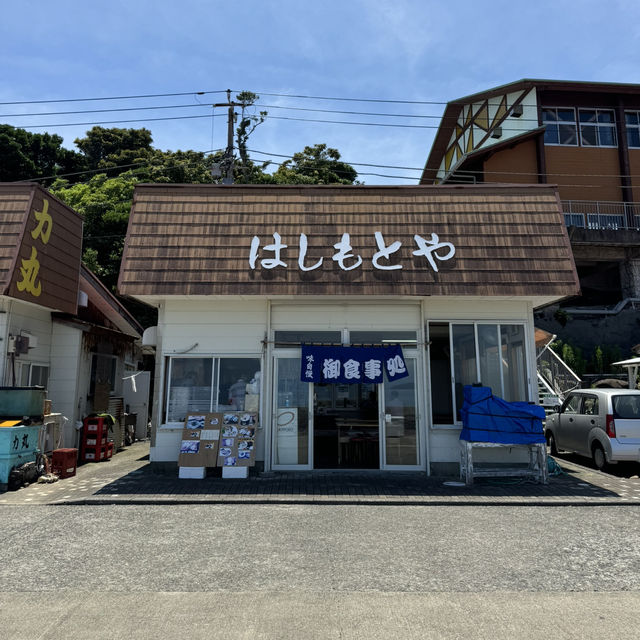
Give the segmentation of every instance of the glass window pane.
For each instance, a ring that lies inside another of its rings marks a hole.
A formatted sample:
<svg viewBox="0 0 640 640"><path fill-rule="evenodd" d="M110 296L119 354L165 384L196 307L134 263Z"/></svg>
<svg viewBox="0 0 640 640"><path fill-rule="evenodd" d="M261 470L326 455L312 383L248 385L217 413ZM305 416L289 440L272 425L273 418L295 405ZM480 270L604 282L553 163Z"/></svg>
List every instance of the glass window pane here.
<svg viewBox="0 0 640 640"><path fill-rule="evenodd" d="M558 116L558 120L562 121L571 122L575 122L575 113L573 109L557 109Z"/></svg>
<svg viewBox="0 0 640 640"><path fill-rule="evenodd" d="M215 390L213 399L214 411L234 410L239 411L257 411L259 407L259 400L261 379L260 360L253 358L220 358L218 391L217 396L217 406Z"/></svg>
<svg viewBox="0 0 640 640"><path fill-rule="evenodd" d="M386 465L416 465L418 461L415 398L415 360L406 358L406 364L409 376L392 382L385 381L384 386L385 414L385 431Z"/></svg>
<svg viewBox="0 0 640 640"><path fill-rule="evenodd" d="M592 126L581 126L581 132L582 144L589 146L596 146L597 142L596 127Z"/></svg>
<svg viewBox="0 0 640 640"><path fill-rule="evenodd" d="M483 386L490 387L495 395L502 397L502 390L500 366L501 356L498 329L498 325L490 325L478 324L478 353L480 364L480 372L481 376L480 381Z"/></svg>
<svg viewBox="0 0 640 640"><path fill-rule="evenodd" d="M525 331L524 325L501 325L502 360L504 392L503 398L508 401L528 401L527 382L528 380L526 358Z"/></svg>
<svg viewBox="0 0 640 640"><path fill-rule="evenodd" d="M207 412L211 410L212 366L213 358L171 358L171 376L169 382L169 386L167 410L167 422L184 422L187 414L193 412Z"/></svg>
<svg viewBox="0 0 640 640"><path fill-rule="evenodd" d="M31 365L31 373L30 386L41 386L47 389L48 379L48 367L39 365Z"/></svg>
<svg viewBox="0 0 640 640"><path fill-rule="evenodd" d="M582 398L582 396L578 395L572 395L565 401L565 405L563 409L562 408L562 413L577 414L579 410Z"/></svg>
<svg viewBox="0 0 640 640"><path fill-rule="evenodd" d="M454 379L456 410L457 421L461 419L459 412L464 400L463 393L463 387L478 382L477 378L475 334L473 325L452 325L453 343Z"/></svg>
<svg viewBox="0 0 640 640"><path fill-rule="evenodd" d="M277 358L277 393L275 413L276 427L274 437L274 465L307 465L309 460L308 442L309 438L309 409L308 405L309 389L309 384L300 380L301 359L297 358Z"/></svg>
<svg viewBox="0 0 640 640"><path fill-rule="evenodd" d="M577 134L575 125L559 125L559 138L560 144L567 145L577 145Z"/></svg>
<svg viewBox="0 0 640 640"><path fill-rule="evenodd" d="M637 125L638 123L638 112L625 112L625 120L627 125Z"/></svg>
<svg viewBox="0 0 640 640"><path fill-rule="evenodd" d="M634 128L636 129L627 129L627 135L628 143L629 147L640 148L640 129Z"/></svg>
<svg viewBox="0 0 640 640"><path fill-rule="evenodd" d="M21 375L17 376L19 386L23 386L24 387L29 386L30 368L30 364L22 363L20 370L20 374Z"/></svg>
<svg viewBox="0 0 640 640"><path fill-rule="evenodd" d="M392 343L401 343L416 344L416 331L350 331L349 336L351 344L369 344Z"/></svg>
<svg viewBox="0 0 640 640"><path fill-rule="evenodd" d="M616 144L615 131L613 127L598 127L599 137L599 144L602 146L615 146Z"/></svg>
<svg viewBox="0 0 640 640"><path fill-rule="evenodd" d="M546 127L544 137L544 142L547 144L559 144L559 138L558 129L556 125L551 125L547 124Z"/></svg>
<svg viewBox="0 0 640 640"><path fill-rule="evenodd" d="M429 341L430 377L431 405L433 424L438 425L449 425L454 423L452 391L451 380L451 361L449 327L448 323L429 323L428 328Z"/></svg>
<svg viewBox="0 0 640 640"><path fill-rule="evenodd" d="M275 331L275 344L283 343L287 345L297 345L303 343L319 343L342 344L342 336L341 331Z"/></svg>
<svg viewBox="0 0 640 640"><path fill-rule="evenodd" d="M603 123L615 123L614 115L612 111L604 110L605 111L600 110L598 113L598 122Z"/></svg>
<svg viewBox="0 0 640 640"><path fill-rule="evenodd" d="M581 123L585 123L589 122L596 123L596 110L585 110L581 109L579 112L579 119Z"/></svg>
<svg viewBox="0 0 640 640"><path fill-rule="evenodd" d="M557 117L556 110L554 109L543 109L542 112L542 121L545 122L552 122L557 121Z"/></svg>

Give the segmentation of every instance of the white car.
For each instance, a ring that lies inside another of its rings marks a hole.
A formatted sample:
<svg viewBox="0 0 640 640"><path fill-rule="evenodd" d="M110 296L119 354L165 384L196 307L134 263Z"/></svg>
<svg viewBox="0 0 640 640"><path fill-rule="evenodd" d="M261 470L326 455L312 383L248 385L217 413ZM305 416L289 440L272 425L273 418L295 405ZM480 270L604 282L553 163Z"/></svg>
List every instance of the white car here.
<svg viewBox="0 0 640 640"><path fill-rule="evenodd" d="M640 390L600 389L582 389L571 392L556 412L546 419L545 434L553 456L559 451L567 451L592 458L596 468L603 469L607 464L622 461L631 461L640 462Z"/></svg>

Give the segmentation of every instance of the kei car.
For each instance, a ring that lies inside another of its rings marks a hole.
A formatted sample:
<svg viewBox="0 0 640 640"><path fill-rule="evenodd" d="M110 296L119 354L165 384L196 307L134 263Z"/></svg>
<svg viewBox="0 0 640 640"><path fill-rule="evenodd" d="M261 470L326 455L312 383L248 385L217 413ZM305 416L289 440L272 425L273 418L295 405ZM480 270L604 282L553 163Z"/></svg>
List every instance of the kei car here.
<svg viewBox="0 0 640 640"><path fill-rule="evenodd" d="M553 456L560 451L572 452L592 459L596 468L602 469L608 464L623 461L633 461L640 462L640 390L608 389L583 389L570 392L560 407L547 418L545 429L546 438Z"/></svg>

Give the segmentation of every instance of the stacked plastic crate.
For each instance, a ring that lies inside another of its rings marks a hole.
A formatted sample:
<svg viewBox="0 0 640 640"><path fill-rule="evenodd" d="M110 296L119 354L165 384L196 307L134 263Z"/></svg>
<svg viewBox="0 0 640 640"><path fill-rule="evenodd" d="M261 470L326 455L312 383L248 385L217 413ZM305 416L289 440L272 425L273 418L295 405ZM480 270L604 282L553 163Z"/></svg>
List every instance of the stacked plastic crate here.
<svg viewBox="0 0 640 640"><path fill-rule="evenodd" d="M104 417L86 417L83 422L83 427L81 449L81 460L84 462L96 462L112 458L113 453L113 442L108 441L108 430L110 422L108 418Z"/></svg>

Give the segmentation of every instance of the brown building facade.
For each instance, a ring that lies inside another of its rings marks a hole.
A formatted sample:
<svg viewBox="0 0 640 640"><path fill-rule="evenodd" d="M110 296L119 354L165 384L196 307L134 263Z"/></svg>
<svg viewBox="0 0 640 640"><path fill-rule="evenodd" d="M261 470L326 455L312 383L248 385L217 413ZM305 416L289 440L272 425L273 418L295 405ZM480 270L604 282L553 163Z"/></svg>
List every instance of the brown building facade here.
<svg viewBox="0 0 640 640"><path fill-rule="evenodd" d="M614 305L626 299L640 298L640 270L638 260L640 239L640 85L525 79L449 102L421 178L421 184L494 183L515 183L556 184L582 287L582 297L569 302L573 306Z"/></svg>

